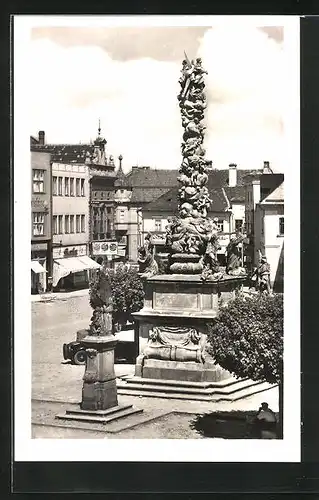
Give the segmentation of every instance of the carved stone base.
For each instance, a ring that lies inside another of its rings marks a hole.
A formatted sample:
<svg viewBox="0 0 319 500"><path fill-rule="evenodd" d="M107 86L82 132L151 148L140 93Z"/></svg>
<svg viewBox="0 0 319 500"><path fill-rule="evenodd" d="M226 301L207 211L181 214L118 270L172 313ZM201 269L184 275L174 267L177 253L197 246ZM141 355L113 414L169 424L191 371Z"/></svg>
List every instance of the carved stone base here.
<svg viewBox="0 0 319 500"><path fill-rule="evenodd" d="M82 398L81 409L86 410L106 410L118 405L116 383L116 378L114 368L114 351L117 341L113 335L101 336L88 336L82 341L86 349L87 355L85 372L83 378Z"/></svg>
<svg viewBox="0 0 319 500"><path fill-rule="evenodd" d="M99 410L111 408L118 405L116 379L105 382L83 383L81 409L86 410Z"/></svg>
<svg viewBox="0 0 319 500"><path fill-rule="evenodd" d="M147 379L186 381L199 383L210 382L218 382L230 377L230 374L214 363L213 359L209 356L205 349L207 337L207 324L213 321L217 315L221 302L225 303L236 296L236 292L240 290L246 278L226 276L219 280L203 282L198 275L185 276L179 275L159 275L148 279L145 284L145 295L144 308L133 315L138 324L140 338L148 334L148 341L143 351L137 359L135 370L135 376Z"/></svg>
<svg viewBox="0 0 319 500"><path fill-rule="evenodd" d="M137 358L135 369L135 376L151 379L188 381L193 382L218 382L229 378L230 374L219 366L210 361L200 364L193 362L186 362L168 361L152 359L144 359L142 355Z"/></svg>

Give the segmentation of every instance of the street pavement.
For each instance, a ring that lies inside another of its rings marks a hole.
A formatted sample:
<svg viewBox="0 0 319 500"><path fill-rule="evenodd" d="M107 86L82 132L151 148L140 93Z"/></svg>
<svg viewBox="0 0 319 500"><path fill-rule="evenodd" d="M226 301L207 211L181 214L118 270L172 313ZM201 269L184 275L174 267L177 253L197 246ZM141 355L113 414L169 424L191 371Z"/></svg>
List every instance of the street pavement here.
<svg viewBox="0 0 319 500"><path fill-rule="evenodd" d="M39 401L58 401L71 403L81 401L82 379L84 372L84 366L77 366L63 360L62 348L63 344L75 340L77 330L88 327L92 311L89 304L87 292L83 294L57 297L53 300L32 302L32 398ZM143 407L154 408L171 408L175 410L200 412L212 408L210 403L194 401L183 401L155 398L143 398ZM278 405L277 388L250 397L245 400L226 404L225 409L257 409L262 401L266 400L274 411L278 411ZM119 363L115 365L116 377L134 373L134 365ZM132 340L134 331L130 330L119 335L122 340ZM133 403L135 398L131 396L120 396L121 401Z"/></svg>

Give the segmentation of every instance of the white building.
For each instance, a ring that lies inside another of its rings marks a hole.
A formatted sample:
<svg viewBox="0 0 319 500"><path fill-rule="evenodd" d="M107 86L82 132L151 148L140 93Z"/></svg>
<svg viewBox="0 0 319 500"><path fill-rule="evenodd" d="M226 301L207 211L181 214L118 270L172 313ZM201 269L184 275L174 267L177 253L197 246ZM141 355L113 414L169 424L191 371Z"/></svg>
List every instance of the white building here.
<svg viewBox="0 0 319 500"><path fill-rule="evenodd" d="M53 246L53 287L66 288L75 288L88 285L89 275L88 270L97 268L100 266L88 257L89 229L89 173L88 166L83 164L52 163L52 193L53 197L52 208L53 215L52 220Z"/></svg>
<svg viewBox="0 0 319 500"><path fill-rule="evenodd" d="M257 266L259 262L260 253L266 256L271 268L271 274L270 278L273 287L279 291L283 289L283 266L284 232L284 178L283 174L269 174L262 175L258 178L252 179L251 184L247 186L246 199L246 223L247 231L250 237L252 265Z"/></svg>

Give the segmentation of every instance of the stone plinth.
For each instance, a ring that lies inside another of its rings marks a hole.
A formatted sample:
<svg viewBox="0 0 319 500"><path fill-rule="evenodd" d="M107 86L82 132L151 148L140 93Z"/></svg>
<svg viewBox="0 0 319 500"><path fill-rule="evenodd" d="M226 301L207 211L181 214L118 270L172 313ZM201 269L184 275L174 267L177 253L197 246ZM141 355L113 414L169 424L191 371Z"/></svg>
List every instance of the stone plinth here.
<svg viewBox="0 0 319 500"><path fill-rule="evenodd" d="M113 335L101 336L87 336L82 341L87 353L87 359L85 372L83 378L82 398L81 407L82 410L106 410L118 405L116 383L116 378L114 368L114 350L118 340Z"/></svg>
<svg viewBox="0 0 319 500"><path fill-rule="evenodd" d="M134 318L138 325L139 333L142 338L148 332L148 342L144 350L137 358L135 370L135 376L139 378L173 380L199 382L217 382L229 378L230 374L214 363L213 359L209 356L205 349L207 334L207 324L217 316L220 305L235 297L236 293L242 288L246 277L224 276L220 281L202 281L199 275L158 275L147 279L145 283L145 295L144 308L139 312L134 314Z"/></svg>
<svg viewBox="0 0 319 500"><path fill-rule="evenodd" d="M82 341L86 350L87 355L85 372L83 377L82 400L79 409L69 409L63 414L56 415L58 419L97 423L97 422L106 424L141 412L143 410L136 410L130 405L118 405L116 377L114 369L114 350L118 340L111 334L103 336L97 336L87 335Z"/></svg>

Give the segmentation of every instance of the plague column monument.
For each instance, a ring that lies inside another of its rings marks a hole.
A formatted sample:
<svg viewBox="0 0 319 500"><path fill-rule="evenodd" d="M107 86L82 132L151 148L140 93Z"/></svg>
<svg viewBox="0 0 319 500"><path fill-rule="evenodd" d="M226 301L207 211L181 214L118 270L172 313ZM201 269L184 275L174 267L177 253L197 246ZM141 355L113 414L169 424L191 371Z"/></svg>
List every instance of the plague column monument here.
<svg viewBox="0 0 319 500"><path fill-rule="evenodd" d="M203 122L206 105L204 74L206 74L200 58L190 62L185 54L179 81L181 88L178 98L183 130L183 140L181 146L182 158L178 180L180 184L178 199L178 216L171 221L167 229L166 243L170 250L169 263L169 274L160 275L153 272L145 275L145 298L143 310L134 314L139 337L148 339L147 345L136 360L135 377L127 379L118 386L123 394L130 394L137 390L146 395L160 395L170 393L172 397L178 397L196 395L195 399L210 399L216 388L228 387L237 383L230 374L217 365L205 350L207 325L217 314L220 301L226 302L240 290L246 277L245 271L240 267L240 263L232 265L229 272L219 267L217 252L219 248L218 230L213 220L208 217L208 210L211 202L207 186L208 179L207 164L203 145L205 128Z"/></svg>

